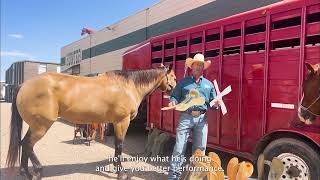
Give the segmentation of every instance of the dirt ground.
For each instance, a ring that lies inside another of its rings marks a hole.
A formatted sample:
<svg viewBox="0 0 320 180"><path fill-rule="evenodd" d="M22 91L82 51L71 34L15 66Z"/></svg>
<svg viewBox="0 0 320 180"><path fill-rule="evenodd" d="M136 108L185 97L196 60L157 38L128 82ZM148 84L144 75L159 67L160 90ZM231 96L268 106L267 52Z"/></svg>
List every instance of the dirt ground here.
<svg viewBox="0 0 320 180"><path fill-rule="evenodd" d="M81 139L77 139L73 145L73 133L74 129L73 125L62 121L58 121L50 128L45 136L35 145L34 150L43 166L43 180L58 179L77 179L82 180L97 179L116 179L116 174L112 170L113 164L112 166L111 158L114 154L114 142L113 137L108 136L106 142L96 141L91 143L90 146L86 145ZM163 180L167 178L168 171L153 171L153 169L164 167L168 167L168 162L151 162L149 157L147 162L139 161L134 161L134 159L130 159L122 163L124 167L128 169L128 176L132 179ZM11 104L7 103L0 103L1 107L1 170L1 180L22 179L22 177L18 175L18 168L11 169L5 168L5 162L9 143ZM147 131L142 129L130 128L129 129L124 145L123 153L123 157L128 158L142 158L147 137ZM217 153L221 155L222 161L225 165L231 157L230 155L223 153ZM25 123L23 129L23 135L24 135L28 127ZM168 151L171 152L173 145L170 145ZM29 162L30 169L32 166L31 162ZM134 169L138 167L141 169ZM151 171L144 171L149 169Z"/></svg>

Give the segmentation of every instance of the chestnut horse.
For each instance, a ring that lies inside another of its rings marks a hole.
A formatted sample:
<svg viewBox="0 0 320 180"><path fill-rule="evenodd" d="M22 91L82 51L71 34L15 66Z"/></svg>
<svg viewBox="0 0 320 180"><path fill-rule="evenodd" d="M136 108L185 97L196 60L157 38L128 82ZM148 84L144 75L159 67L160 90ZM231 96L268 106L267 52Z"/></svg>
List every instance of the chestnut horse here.
<svg viewBox="0 0 320 180"><path fill-rule="evenodd" d="M164 92L170 92L176 85L176 78L171 66L168 68L163 66L159 68L135 71L113 71L107 72L100 76L92 77L84 77L55 73L45 73L23 83L16 91L12 105L10 142L7 159L7 165L12 168L20 155L20 146L22 146L22 153L20 167L20 173L29 179L41 179L42 175L42 166L33 150L34 145L43 137L54 122L60 117L72 123L80 124L95 123L113 123L115 132L115 157L119 160L122 153L122 149L123 143L130 121L136 117L139 105L146 96L158 88ZM113 163L117 169L118 179L126 179L127 175L123 170L120 160ZM28 124L29 128L22 141L21 138L22 120ZM32 176L28 171L28 161L29 157L34 167L34 175Z"/></svg>
<svg viewBox="0 0 320 180"><path fill-rule="evenodd" d="M89 132L90 132L90 140L95 140L96 138L97 129L101 130L100 131L100 140L104 140L104 129L105 131L104 127L104 123L93 123L92 125L91 123L91 128Z"/></svg>
<svg viewBox="0 0 320 180"><path fill-rule="evenodd" d="M312 124L312 123L315 119L315 118L320 116L320 64L312 65L307 63L305 64L308 70L308 73L303 83L303 91L304 95L300 104L300 106L298 112L299 119L306 124Z"/></svg>

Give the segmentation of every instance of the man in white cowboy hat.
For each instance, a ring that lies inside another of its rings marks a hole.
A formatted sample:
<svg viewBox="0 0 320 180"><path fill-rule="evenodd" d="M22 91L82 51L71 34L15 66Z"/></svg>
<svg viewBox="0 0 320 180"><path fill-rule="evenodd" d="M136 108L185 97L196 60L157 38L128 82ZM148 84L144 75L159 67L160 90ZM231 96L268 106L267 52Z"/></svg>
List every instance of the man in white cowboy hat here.
<svg viewBox="0 0 320 180"><path fill-rule="evenodd" d="M182 174L181 170L183 162L187 159L184 156L186 149L187 141L191 131L192 131L192 154L196 149L200 149L204 153L205 153L207 142L208 125L206 112L208 108L216 110L219 105L217 103L210 107L209 103L213 100L216 95L213 84L207 79L203 77L203 71L209 67L211 63L210 61L205 61L204 55L200 54L196 54L194 58L190 58L186 59L186 66L192 69L192 75L185 78L178 82L170 97L170 101L169 106L173 106L179 103L185 99L191 89L195 89L199 92L200 96L204 97L205 101L205 105L196 106L192 106L185 111L186 112L181 112L178 124L176 130L176 143L170 161L170 165L168 178L169 180L178 179Z"/></svg>

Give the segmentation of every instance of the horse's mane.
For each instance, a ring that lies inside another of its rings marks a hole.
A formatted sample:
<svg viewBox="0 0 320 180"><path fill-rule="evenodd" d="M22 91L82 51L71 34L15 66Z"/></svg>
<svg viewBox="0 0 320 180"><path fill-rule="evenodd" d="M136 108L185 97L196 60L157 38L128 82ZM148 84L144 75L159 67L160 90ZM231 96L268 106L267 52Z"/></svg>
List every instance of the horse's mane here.
<svg viewBox="0 0 320 180"><path fill-rule="evenodd" d="M155 69L137 70L117 70L106 72L105 75L110 76L116 76L121 77L126 80L128 81L131 80L137 85L147 85L152 82L154 82L158 78L161 73L166 73L165 68L153 68Z"/></svg>

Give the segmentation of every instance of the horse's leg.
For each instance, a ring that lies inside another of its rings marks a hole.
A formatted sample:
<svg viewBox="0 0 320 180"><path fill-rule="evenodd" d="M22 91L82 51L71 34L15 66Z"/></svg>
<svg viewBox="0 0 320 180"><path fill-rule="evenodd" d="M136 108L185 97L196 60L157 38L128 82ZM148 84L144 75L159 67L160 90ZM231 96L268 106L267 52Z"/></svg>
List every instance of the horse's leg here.
<svg viewBox="0 0 320 180"><path fill-rule="evenodd" d="M22 147L22 153L20 167L20 174L28 179L32 179L32 175L29 173L28 168L28 160L29 158L27 150L27 145L30 139L30 128L29 128L26 134L21 143Z"/></svg>
<svg viewBox="0 0 320 180"><path fill-rule="evenodd" d="M98 126L100 126L100 138L102 142L104 139L104 124L102 123Z"/></svg>
<svg viewBox="0 0 320 180"><path fill-rule="evenodd" d="M92 129L92 134L91 132L92 136L91 134L91 140L95 140L96 139L96 135L97 131L94 127L94 129Z"/></svg>
<svg viewBox="0 0 320 180"><path fill-rule="evenodd" d="M115 158L118 160L114 162L115 167L117 168L118 178L119 179L127 179L128 176L127 175L124 171L120 159L122 152L123 144L126 133L130 122L130 117L128 117L119 122L114 124L115 136Z"/></svg>
<svg viewBox="0 0 320 180"><path fill-rule="evenodd" d="M29 133L29 135L24 138L23 147L24 148L27 155L30 159L33 165L34 169L34 174L32 178L33 179L37 179L37 180L42 178L42 166L35 153L33 149L34 145L44 136L53 123L53 121L51 121L47 120L47 121L44 120L38 123L37 126L31 126L28 131Z"/></svg>
<svg viewBox="0 0 320 180"><path fill-rule="evenodd" d="M96 138L97 130L99 127L99 123L92 123L92 126L91 131L92 129L91 136L91 140L95 140Z"/></svg>

